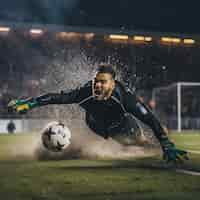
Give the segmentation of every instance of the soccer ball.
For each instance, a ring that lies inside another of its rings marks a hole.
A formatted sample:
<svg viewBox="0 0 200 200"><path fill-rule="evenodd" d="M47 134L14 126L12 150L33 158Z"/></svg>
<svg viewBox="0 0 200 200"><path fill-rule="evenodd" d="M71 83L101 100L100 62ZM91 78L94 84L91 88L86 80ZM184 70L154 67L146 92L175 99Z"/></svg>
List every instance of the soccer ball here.
<svg viewBox="0 0 200 200"><path fill-rule="evenodd" d="M71 137L71 133L68 127L63 124L59 122L55 121L56 122L51 122L48 124L47 125L42 132L42 142L45 148L46 148L51 151L58 152L63 150L67 147L69 146Z"/></svg>

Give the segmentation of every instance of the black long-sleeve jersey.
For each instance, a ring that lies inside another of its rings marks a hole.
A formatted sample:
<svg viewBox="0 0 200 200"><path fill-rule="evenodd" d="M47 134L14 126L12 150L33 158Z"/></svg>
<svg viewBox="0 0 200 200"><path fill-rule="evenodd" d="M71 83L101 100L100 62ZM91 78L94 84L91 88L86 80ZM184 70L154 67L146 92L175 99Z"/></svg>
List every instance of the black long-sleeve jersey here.
<svg viewBox="0 0 200 200"><path fill-rule="evenodd" d="M123 86L120 82L116 81L115 87L112 93L110 98L106 100L98 100L94 98L93 92L93 88L92 81L90 81L81 87L67 92L63 91L60 93L51 93L40 96L34 99L38 104L40 106L51 104L71 104L75 103L80 105L86 112L86 118L91 118L102 130L106 130L110 127L114 126L119 125L123 122L125 117L128 112L133 115L140 120L152 128L157 138L160 139L165 133L159 121L148 108L148 107L141 102L136 96L135 93L133 93L128 89Z"/></svg>

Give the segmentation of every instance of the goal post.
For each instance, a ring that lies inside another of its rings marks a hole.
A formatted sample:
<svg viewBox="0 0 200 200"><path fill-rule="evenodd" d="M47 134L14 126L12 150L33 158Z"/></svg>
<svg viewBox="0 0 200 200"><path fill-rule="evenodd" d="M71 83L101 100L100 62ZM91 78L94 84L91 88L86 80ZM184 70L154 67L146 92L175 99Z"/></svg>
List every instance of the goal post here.
<svg viewBox="0 0 200 200"><path fill-rule="evenodd" d="M155 113L160 117L159 115L164 116L164 120L166 121L170 129L175 129L179 132L180 132L184 129L200 129L200 118L199 114L200 110L200 82L178 82L172 84L165 87L158 87L153 89L152 94L152 98L156 103L157 107L156 105Z"/></svg>

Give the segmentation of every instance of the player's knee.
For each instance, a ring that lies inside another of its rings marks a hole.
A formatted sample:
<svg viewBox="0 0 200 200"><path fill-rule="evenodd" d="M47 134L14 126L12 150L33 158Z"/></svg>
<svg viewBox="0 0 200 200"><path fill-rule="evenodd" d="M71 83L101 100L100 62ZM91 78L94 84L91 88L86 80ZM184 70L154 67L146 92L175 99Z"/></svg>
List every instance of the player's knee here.
<svg viewBox="0 0 200 200"><path fill-rule="evenodd" d="M159 120L153 115L154 114L150 112L146 114L144 118L144 121L146 124L147 125L154 131L159 132L165 132L165 131Z"/></svg>
<svg viewBox="0 0 200 200"><path fill-rule="evenodd" d="M130 114L127 114L125 117L125 126L128 130L129 128L129 131L134 131L136 129L137 125L136 119Z"/></svg>

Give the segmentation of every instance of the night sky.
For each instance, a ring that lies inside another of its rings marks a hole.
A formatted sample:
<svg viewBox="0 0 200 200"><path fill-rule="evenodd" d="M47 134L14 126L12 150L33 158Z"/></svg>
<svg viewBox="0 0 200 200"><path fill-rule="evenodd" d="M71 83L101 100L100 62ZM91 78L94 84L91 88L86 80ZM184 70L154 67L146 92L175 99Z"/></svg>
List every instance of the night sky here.
<svg viewBox="0 0 200 200"><path fill-rule="evenodd" d="M7 0L5 1L1 0L0 9L0 21L7 21L28 22L37 23L43 23L67 25L80 26L102 27L132 30L159 31L164 32L195 33L200 33L200 26L198 26L198 19L200 19L200 11L199 13L200 2L193 0L188 1L184 0L170 0L166 1L162 0L118 0L14 0Z"/></svg>

